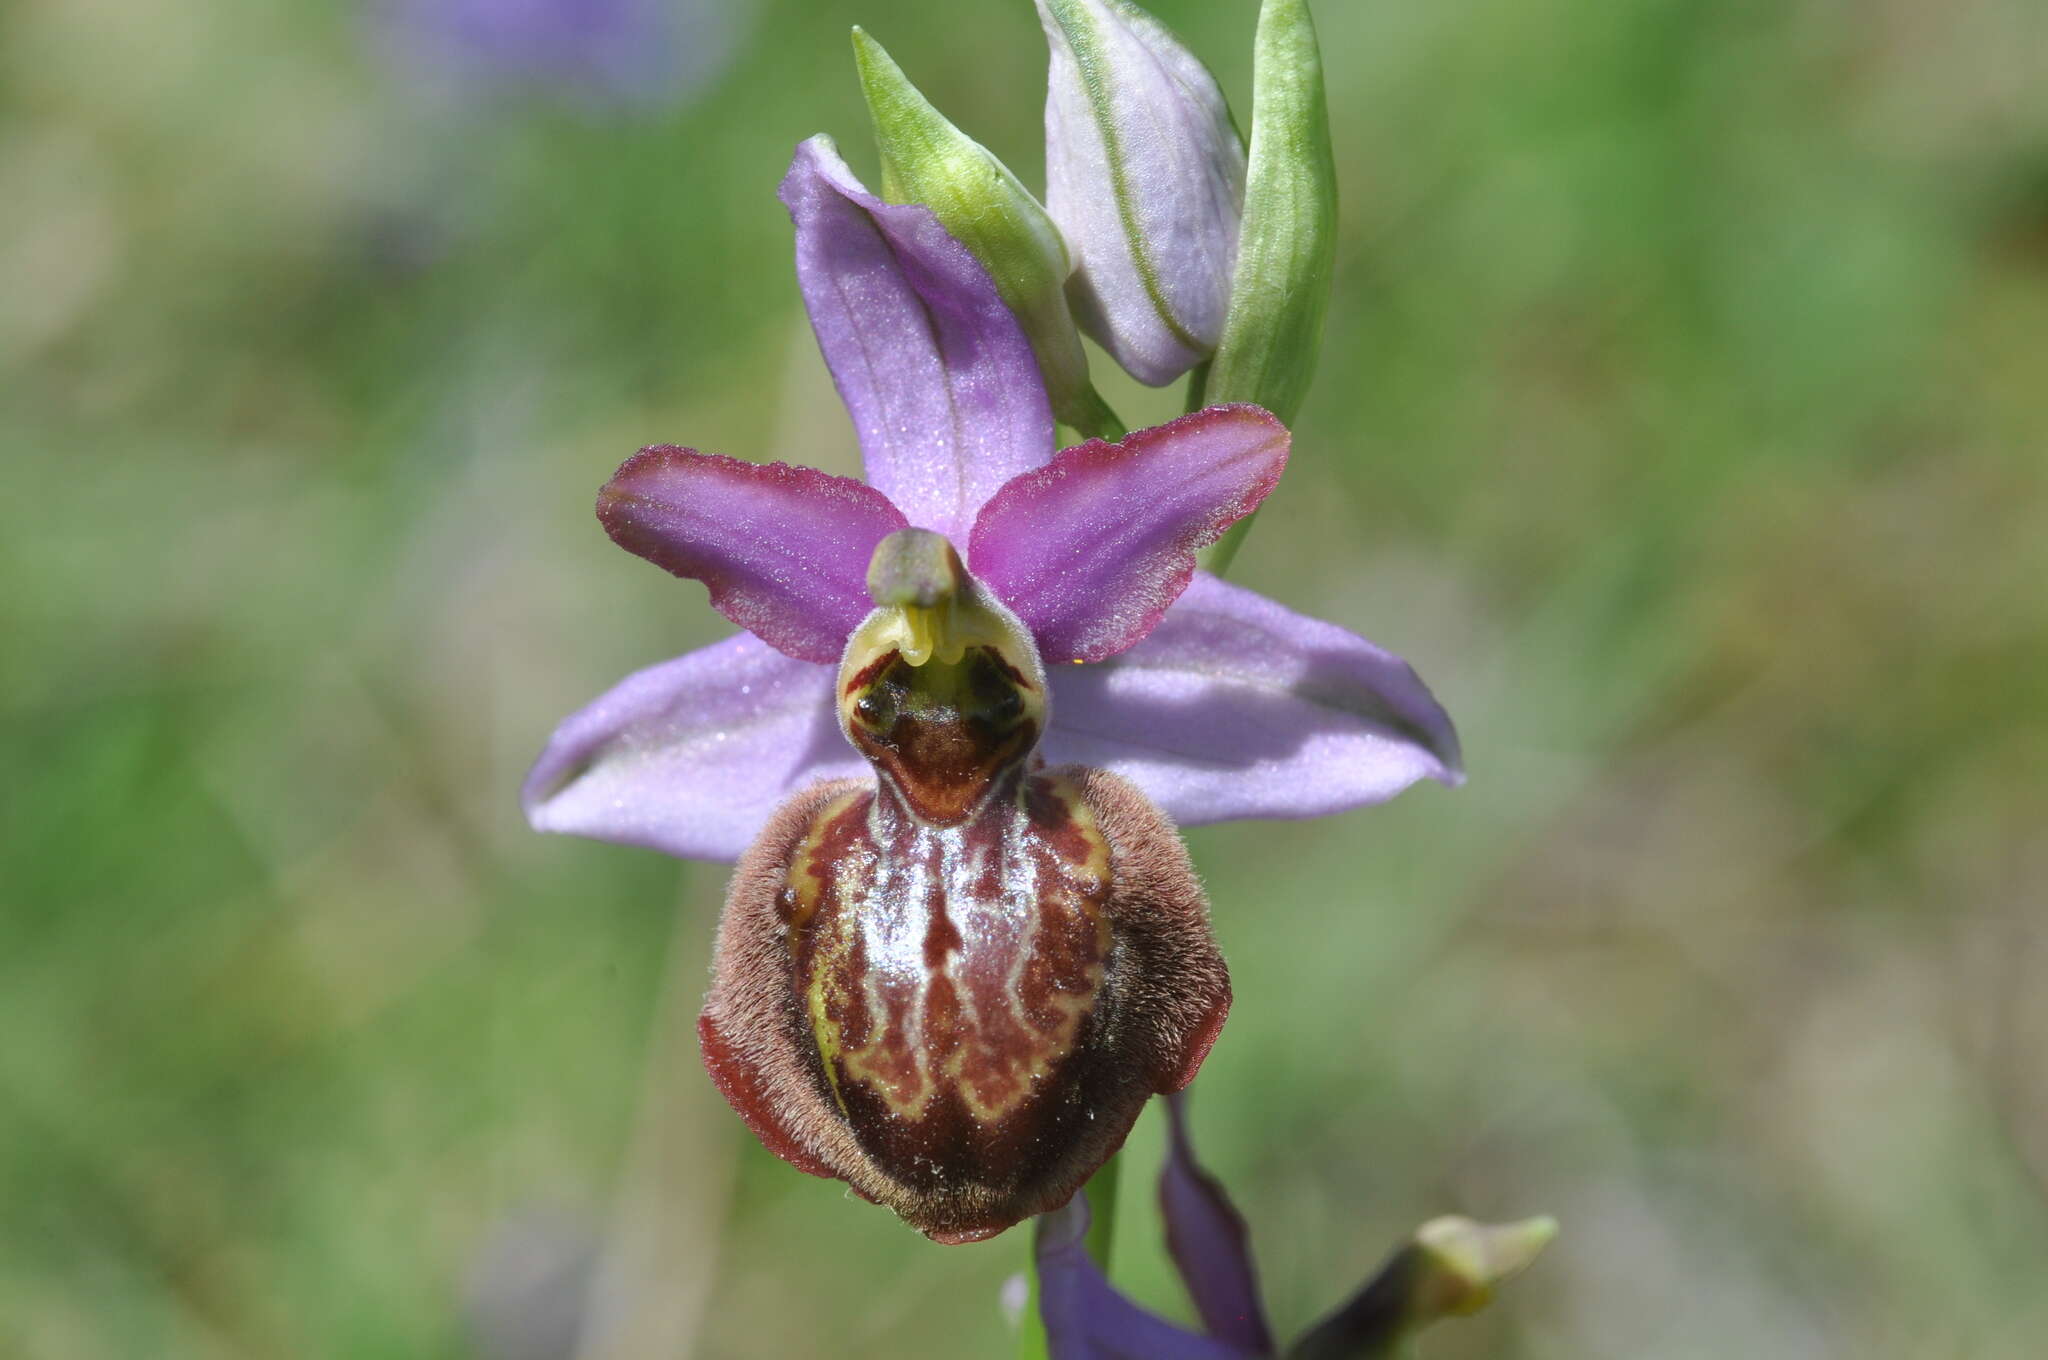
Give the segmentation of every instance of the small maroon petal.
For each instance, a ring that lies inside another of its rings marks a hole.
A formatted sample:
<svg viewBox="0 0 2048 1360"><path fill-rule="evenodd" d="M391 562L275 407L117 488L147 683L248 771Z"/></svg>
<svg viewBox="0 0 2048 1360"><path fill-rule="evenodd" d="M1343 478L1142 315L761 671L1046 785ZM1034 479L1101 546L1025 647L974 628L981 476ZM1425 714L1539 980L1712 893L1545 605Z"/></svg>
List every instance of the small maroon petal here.
<svg viewBox="0 0 2048 1360"><path fill-rule="evenodd" d="M1040 1315L1046 1330L1048 1350L1054 1360L1255 1360L1272 1352L1245 1348L1226 1340L1188 1332L1142 1309L1115 1289L1085 1248L1091 1217L1086 1195L1077 1193L1067 1205L1042 1217L1038 1223L1033 1255L1040 1291Z"/></svg>
<svg viewBox="0 0 2048 1360"><path fill-rule="evenodd" d="M1100 660L1130 647L1146 636L1189 583L1195 568L1194 554L1259 505L1277 482L1288 456L1289 432L1273 415L1254 405L1213 407L1131 435L1118 445L1095 440L1063 451L1049 464L1012 478L984 505L971 534L969 559L972 570L1033 629L1047 663Z"/></svg>
<svg viewBox="0 0 2048 1360"><path fill-rule="evenodd" d="M1273 1347L1257 1285L1247 1227L1219 1181L1200 1166L1194 1156L1189 1135L1185 1094L1166 1096L1169 1125L1168 1155L1159 1181L1159 1196L1169 1250L1208 1333L1260 1355L1271 1354Z"/></svg>
<svg viewBox="0 0 2048 1360"><path fill-rule="evenodd" d="M615 542L675 574L707 584L714 608L782 652L805 661L836 663L849 633L870 611L864 576L876 543L907 524L902 514L880 491L854 480L784 463L758 464L673 446L654 446L628 459L598 496L597 515Z"/></svg>

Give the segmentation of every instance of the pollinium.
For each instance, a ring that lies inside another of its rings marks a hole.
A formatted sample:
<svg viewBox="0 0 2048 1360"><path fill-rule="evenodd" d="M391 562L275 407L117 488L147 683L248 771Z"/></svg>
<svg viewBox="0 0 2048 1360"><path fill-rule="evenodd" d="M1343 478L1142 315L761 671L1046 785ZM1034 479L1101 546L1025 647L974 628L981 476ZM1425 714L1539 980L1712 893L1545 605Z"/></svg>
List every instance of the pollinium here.
<svg viewBox="0 0 2048 1360"><path fill-rule="evenodd" d="M1033 756L1048 715L1045 673L1029 631L972 578L943 536L910 528L882 540L867 578L875 609L851 636L837 674L841 729L874 768L874 779L821 782L783 804L738 865L721 921L714 986L698 1024L705 1062L721 1092L771 1151L809 1173L838 1178L940 1242L974 1242L1064 1203L1122 1143L1147 1098L1186 1086L1214 1041L1230 1006L1229 979L1208 927L1206 902L1174 827L1133 784L1096 768L1045 765Z"/></svg>

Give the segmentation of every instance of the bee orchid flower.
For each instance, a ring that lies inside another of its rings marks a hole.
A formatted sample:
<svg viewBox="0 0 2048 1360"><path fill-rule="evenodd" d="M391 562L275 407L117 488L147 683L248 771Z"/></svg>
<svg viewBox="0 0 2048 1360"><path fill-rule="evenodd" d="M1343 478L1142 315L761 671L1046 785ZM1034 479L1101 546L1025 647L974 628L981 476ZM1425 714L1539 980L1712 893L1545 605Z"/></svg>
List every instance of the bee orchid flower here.
<svg viewBox="0 0 2048 1360"><path fill-rule="evenodd" d="M863 192L823 136L802 145L782 192L796 221L799 276L818 341L858 431L868 486L802 470L770 472L675 453L642 455L606 492L607 521L631 548L657 553L653 506L627 511L630 488L651 484L662 465L700 468L685 504L662 522L682 533L689 519L732 540L721 549L679 547L729 564L713 598L746 632L635 674L560 725L524 784L523 803L533 826L707 860L735 861L785 798L819 779L865 775L867 765L839 734L832 693L839 646L869 607L861 586L873 543L900 523L870 493L880 492L907 521L944 534L974 557L973 518L1008 480L1052 463L1055 429L1028 343L979 264L920 206L885 204ZM1129 779L1183 827L1244 818L1311 818L1383 801L1424 778L1456 785L1463 776L1451 721L1407 663L1342 627L1304 616L1256 593L1175 563L1142 597L1108 594L1115 582L1080 570L1095 539L1105 555L1141 532L1133 512L1186 491L1179 478L1210 471L1201 442L1272 428L1243 410L1132 436L1154 454L1126 464L1128 504L1113 497L1115 461L1096 451L1019 489L979 542L1001 573L1032 571L1033 611L1064 603L1065 615L1043 614L1051 710L1040 748L1047 760L1100 767ZM1093 488L1094 527L1071 535L1027 517L1055 485ZM1099 622L1090 655L1070 647L1081 610L1128 622L1119 634ZM775 517L803 498L797 486L824 488L812 505L845 513ZM851 542L844 523L867 525Z"/></svg>
<svg viewBox="0 0 2048 1360"><path fill-rule="evenodd" d="M1255 406L1215 406L1111 444L1095 440L1056 453L1053 418L1029 342L982 265L923 208L874 198L821 137L802 144L781 192L797 226L797 268L813 327L861 441L867 481L658 445L629 458L599 496L598 517L620 545L709 589L712 605L747 632L633 677L561 726L529 777L524 800L534 826L737 863L700 1034L711 1076L767 1147L803 1170L838 1177L940 1241L971 1241L1061 1205L1120 1144L1147 1098L1186 1086L1222 1025L1230 992L1201 891L1171 820L1313 815L1384 798L1420 778L1458 779L1450 722L1405 664L1361 639L1195 571L1195 553L1256 507L1280 477L1290 440L1279 420Z"/></svg>

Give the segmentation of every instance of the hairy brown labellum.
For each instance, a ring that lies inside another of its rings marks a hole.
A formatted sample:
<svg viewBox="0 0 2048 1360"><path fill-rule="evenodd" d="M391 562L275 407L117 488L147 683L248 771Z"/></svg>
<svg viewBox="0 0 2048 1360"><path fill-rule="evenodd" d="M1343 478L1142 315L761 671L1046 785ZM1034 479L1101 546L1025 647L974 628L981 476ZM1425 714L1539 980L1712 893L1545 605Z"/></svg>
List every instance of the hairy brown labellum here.
<svg viewBox="0 0 2048 1360"><path fill-rule="evenodd" d="M1064 1203L1122 1143L1148 1097L1186 1086L1214 1041L1230 1005L1228 976L1209 931L1206 902L1175 828L1131 783L1078 766L1029 768L1046 713L1045 676L1028 631L974 582L943 538L912 528L882 541L869 574L876 609L849 640L839 677L841 728L875 768L875 780L822 783L786 802L738 865L720 926L715 982L698 1027L711 1077L770 1150L805 1171L839 1178L941 1242L975 1241Z"/></svg>
<svg viewBox="0 0 2048 1360"><path fill-rule="evenodd" d="M850 780L819 785L786 804L737 868L721 925L715 984L698 1026L707 1066L720 1089L770 1150L807 1172L840 1178L940 1242L973 1242L1061 1204L1122 1144L1148 1096L1185 1087L1213 1043L1230 1006L1228 975L1208 929L1206 903L1175 829L1131 784L1104 771L1059 766L1030 775L1014 812L955 828L926 827L893 812L874 786Z"/></svg>

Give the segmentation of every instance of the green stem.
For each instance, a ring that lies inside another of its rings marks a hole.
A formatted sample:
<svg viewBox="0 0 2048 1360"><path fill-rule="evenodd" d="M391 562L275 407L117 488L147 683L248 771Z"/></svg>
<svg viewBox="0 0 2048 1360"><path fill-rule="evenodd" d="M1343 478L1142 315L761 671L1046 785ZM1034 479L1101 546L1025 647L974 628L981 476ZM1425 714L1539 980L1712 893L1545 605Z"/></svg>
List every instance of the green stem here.
<svg viewBox="0 0 2048 1360"><path fill-rule="evenodd" d="M1058 417L1082 436L1120 442L1128 433L1128 429L1113 410L1090 384L1075 397L1071 408L1062 410Z"/></svg>
<svg viewBox="0 0 2048 1360"><path fill-rule="evenodd" d="M1091 1220L1086 1242L1087 1249L1107 1275L1111 1266L1117 1210L1117 1194L1120 1175L1120 1154L1113 1156L1097 1170L1086 1186Z"/></svg>
<svg viewBox="0 0 2048 1360"><path fill-rule="evenodd" d="M1039 1281L1035 1268L1027 1273L1029 1292L1019 1331L1018 1360L1049 1360L1049 1344L1040 1310Z"/></svg>

